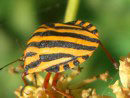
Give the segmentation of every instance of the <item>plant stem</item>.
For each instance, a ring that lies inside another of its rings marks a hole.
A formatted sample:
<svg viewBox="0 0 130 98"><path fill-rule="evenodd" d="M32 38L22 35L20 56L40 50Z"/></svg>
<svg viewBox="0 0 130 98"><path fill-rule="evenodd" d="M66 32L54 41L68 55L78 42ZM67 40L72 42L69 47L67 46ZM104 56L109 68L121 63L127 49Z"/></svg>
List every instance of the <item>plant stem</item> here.
<svg viewBox="0 0 130 98"><path fill-rule="evenodd" d="M68 0L68 2L65 15L64 20L64 22L69 22L75 20L77 13L79 5L79 1L81 0Z"/></svg>

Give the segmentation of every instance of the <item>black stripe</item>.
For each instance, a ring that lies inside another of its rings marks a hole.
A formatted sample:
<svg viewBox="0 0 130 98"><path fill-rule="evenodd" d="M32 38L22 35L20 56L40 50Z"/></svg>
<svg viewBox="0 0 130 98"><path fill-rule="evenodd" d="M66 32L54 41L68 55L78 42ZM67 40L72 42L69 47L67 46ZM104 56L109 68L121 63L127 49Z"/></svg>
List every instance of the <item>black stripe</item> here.
<svg viewBox="0 0 130 98"><path fill-rule="evenodd" d="M29 69L37 67L41 62L39 61L41 60L38 60L34 62L29 63L31 64L26 65L25 69L24 67L26 73Z"/></svg>
<svg viewBox="0 0 130 98"><path fill-rule="evenodd" d="M26 57L24 58L29 57L36 55L38 53L32 52L27 52L25 56Z"/></svg>
<svg viewBox="0 0 130 98"><path fill-rule="evenodd" d="M57 71L53 69L54 67L53 66L59 67L60 65L65 64L65 65L70 62L78 58L76 57L75 57L70 60L57 64L50 67L45 70L48 72L58 72L60 70L57 70Z"/></svg>
<svg viewBox="0 0 130 98"><path fill-rule="evenodd" d="M54 60L65 57L74 57L74 56L70 54L60 53L57 53L53 54L46 54L40 55L40 60L43 62L51 61Z"/></svg>
<svg viewBox="0 0 130 98"><path fill-rule="evenodd" d="M92 46L87 46L73 43L73 42L57 41L59 40L55 41L51 40L53 41L46 41L36 42L32 42L28 44L28 47L32 46L35 47L42 48L49 47L50 48L54 47L58 47L71 48L81 50L96 50L96 47Z"/></svg>
<svg viewBox="0 0 130 98"><path fill-rule="evenodd" d="M45 25L51 27L49 28L62 29L69 29L78 30L82 30L82 28L78 28L74 27L71 26L75 26L79 27L80 26L75 25L75 22L70 22L66 23L63 23L63 25L66 24L64 25L69 25L67 26L57 26L53 23L49 24L50 23L45 23ZM44 28L44 26L39 27L42 28ZM60 24L60 23L59 22L59 24Z"/></svg>
<svg viewBox="0 0 130 98"><path fill-rule="evenodd" d="M98 43L99 41L99 40L95 38L91 38L88 36L86 36L79 34L68 32L70 33L64 32L59 32L51 31L48 31L44 32L38 32L36 33L31 37L36 36L65 36L70 37L77 38L85 40L92 42L94 42Z"/></svg>
<svg viewBox="0 0 130 98"><path fill-rule="evenodd" d="M82 29L82 26L85 22L84 21L81 21L81 23L80 24L75 24L78 21L68 22L68 23L63 23L69 26L55 26L54 28L56 29L72 29L72 30L84 30ZM77 26L77 27L81 27L81 28L71 27L71 26ZM79 21L79 20L78 20Z"/></svg>
<svg viewBox="0 0 130 98"><path fill-rule="evenodd" d="M92 32L90 33L95 34L98 32L97 29L91 31L87 29L91 27L89 27L85 28L87 27L78 28L74 27L69 27L65 26L67 27L63 26L56 26L55 29L64 29L77 30L84 30L88 32ZM43 28L47 29L47 27L40 26L42 27L39 28ZM89 24L89 26L90 26L90 25Z"/></svg>
<svg viewBox="0 0 130 98"><path fill-rule="evenodd" d="M58 29L64 29L77 30L84 30L81 28L79 28L68 26L69 27L65 26L56 26L53 28Z"/></svg>
<svg viewBox="0 0 130 98"><path fill-rule="evenodd" d="M46 69L47 72L58 72L59 70L59 66L57 65L53 66L52 66Z"/></svg>
<svg viewBox="0 0 130 98"><path fill-rule="evenodd" d="M67 63L76 59L77 59L77 57L73 57L72 59L58 64L54 64L54 65L46 69L44 70L51 72L56 72L56 70L58 71L58 67L62 64L67 64ZM39 60L36 61L31 63L25 66L27 67L24 68L25 70L26 73L29 69L34 68L40 65L41 61ZM54 68L53 66L58 66L56 67L57 69ZM52 67L52 71L51 69ZM49 71L49 69L50 69L50 70ZM54 69L55 69L55 70L54 71Z"/></svg>
<svg viewBox="0 0 130 98"><path fill-rule="evenodd" d="M51 28L60 29L71 29L78 30L82 30L82 28L70 27L72 26L76 26L73 22L71 25L71 21L70 23L65 23L62 25L66 24L64 25L69 25L67 26L57 26L53 23L48 24L50 23L45 23L45 25ZM44 26L39 27L42 28L44 28Z"/></svg>

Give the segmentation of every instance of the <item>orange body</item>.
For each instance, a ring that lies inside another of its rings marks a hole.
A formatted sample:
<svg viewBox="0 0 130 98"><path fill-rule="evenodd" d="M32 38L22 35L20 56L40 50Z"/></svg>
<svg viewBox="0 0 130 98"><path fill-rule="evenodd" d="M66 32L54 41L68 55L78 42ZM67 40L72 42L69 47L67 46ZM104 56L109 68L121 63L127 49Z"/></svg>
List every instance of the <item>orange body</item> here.
<svg viewBox="0 0 130 98"><path fill-rule="evenodd" d="M25 72L30 73L38 72L42 71L53 72L62 72L65 70L71 69L85 61L90 56L91 56L94 51L95 51L99 44L98 33L95 26L94 26L88 22L84 22L80 20L78 20L78 21L66 23L60 23L44 24L34 32L32 36L27 43L27 47L24 52L24 64Z"/></svg>

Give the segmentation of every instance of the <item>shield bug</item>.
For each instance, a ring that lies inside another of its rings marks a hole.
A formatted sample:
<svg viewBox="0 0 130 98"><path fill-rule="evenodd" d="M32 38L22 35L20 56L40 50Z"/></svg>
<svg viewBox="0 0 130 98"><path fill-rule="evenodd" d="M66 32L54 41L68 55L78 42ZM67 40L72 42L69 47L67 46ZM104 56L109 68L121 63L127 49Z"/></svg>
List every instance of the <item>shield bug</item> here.
<svg viewBox="0 0 130 98"><path fill-rule="evenodd" d="M32 37L28 40L26 49L25 49L23 58L24 64L24 73L22 74L22 78L26 87L27 83L24 77L29 74L35 73L38 72L44 72L44 71L48 72L48 73L45 78L45 80L43 84L43 89L44 87L46 91L47 90L49 79L51 75L52 71L56 73L53 80L52 84L52 88L57 92L69 98L71 98L73 97L68 94L67 94L64 92L57 89L56 86L57 81L59 78L60 73L66 70L71 69L87 60L93 53L100 44L101 46L109 58L116 68L118 67L118 65L109 53L100 42L98 32L95 26L94 27L91 23L82 21L81 20L77 20L77 21L65 23L56 23L44 24L40 26L37 30L33 32ZM5 66L2 69L1 67L2 70Z"/></svg>

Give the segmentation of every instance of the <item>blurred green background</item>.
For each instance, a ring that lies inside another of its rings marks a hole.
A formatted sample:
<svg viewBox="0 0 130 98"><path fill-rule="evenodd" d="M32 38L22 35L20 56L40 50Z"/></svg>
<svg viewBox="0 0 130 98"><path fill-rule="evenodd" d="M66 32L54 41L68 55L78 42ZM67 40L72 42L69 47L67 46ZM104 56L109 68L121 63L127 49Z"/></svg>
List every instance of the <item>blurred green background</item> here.
<svg viewBox="0 0 130 98"><path fill-rule="evenodd" d="M44 23L57 22L63 22L66 8L68 0L0 0L0 67L16 59L23 55L23 52L26 46L26 42L29 38L31 36L31 32L32 32L39 26ZM118 62L121 56L126 56L130 51L130 0L80 0L79 8L78 10L76 19L80 19L86 21L88 21L97 26L98 32L99 30L100 39L104 45ZM77 81L81 81L86 78L97 74L102 73L108 70L111 76L116 77L116 75L118 79L117 71L116 71L111 63L106 56L102 49L99 47L91 58L80 66L83 66L84 68L83 72L80 75ZM14 90L24 83L21 78L21 74L12 75L8 73L8 68L5 69L1 71L0 72L0 98L4 97L5 98L13 98L15 97L14 92ZM112 95L110 90L106 89L109 84L113 82L111 80L106 83L101 81L98 81L90 86L90 87L97 88L97 93L101 95ZM17 66L19 64L13 64L13 66Z"/></svg>

